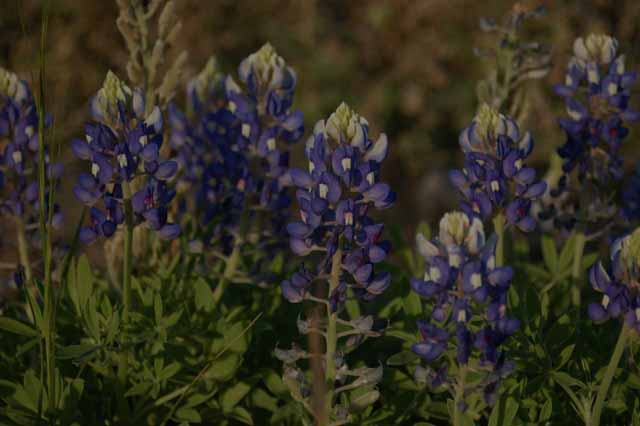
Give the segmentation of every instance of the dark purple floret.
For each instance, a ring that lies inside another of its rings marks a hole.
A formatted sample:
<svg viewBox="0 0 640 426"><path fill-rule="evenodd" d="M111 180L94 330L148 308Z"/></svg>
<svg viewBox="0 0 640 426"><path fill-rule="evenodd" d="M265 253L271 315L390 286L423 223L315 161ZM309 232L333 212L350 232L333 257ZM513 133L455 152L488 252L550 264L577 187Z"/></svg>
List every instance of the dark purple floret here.
<svg viewBox="0 0 640 426"><path fill-rule="evenodd" d="M535 229L536 222L530 212L531 202L542 196L546 189L546 184L536 179L536 171L526 166L524 162L533 148L533 140L529 133L522 135L515 121L496 112L486 105L483 105L471 125L462 131L459 141L465 156L464 169L450 171L450 180L463 196L460 209L471 217L487 218L499 213L504 213L508 224L515 226L525 233Z"/></svg>
<svg viewBox="0 0 640 426"><path fill-rule="evenodd" d="M602 295L599 303L591 303L588 307L588 314L595 323L603 323L610 319L623 319L628 327L640 333L640 287L638 283L640 279L640 230L636 229L633 233L616 240L611 247L610 264L608 268L600 261L593 266L589 273L589 280L594 290Z"/></svg>
<svg viewBox="0 0 640 426"><path fill-rule="evenodd" d="M429 319L418 321L422 340L412 346L412 350L432 367L440 371L448 369L449 360L439 355L455 348L458 366L467 365L472 358L491 371L495 370L502 355L501 346L507 338L515 333L519 326L519 321L507 315L507 295L513 276L513 268L495 265L496 238L492 237L485 241L484 229L480 218L461 212L446 213L441 221L438 238L429 241L419 235L417 239L419 252L426 262L424 277L418 277L411 280L412 289L422 297L431 301L433 307ZM442 384L452 384L453 377L437 381ZM498 386L495 382L490 386Z"/></svg>
<svg viewBox="0 0 640 426"><path fill-rule="evenodd" d="M0 68L0 137L8 142L0 150L0 215L14 216L24 222L27 228L38 221L40 204L38 177L38 148L38 116L34 98L26 82L19 79L17 75ZM45 172L50 183L57 181L62 173L62 164L50 162L49 152L45 149ZM52 214L54 228L62 227L62 216L58 205L54 205ZM45 191L46 210L48 210L50 191L51 187L47 184ZM45 117L45 128L51 125L51 117Z"/></svg>
<svg viewBox="0 0 640 426"><path fill-rule="evenodd" d="M335 311L340 310L347 296L347 289L351 289L354 295L364 301L371 301L384 292L391 283L391 275L387 272L376 272L375 264L382 262L390 252L390 243L382 238L384 226L374 221L369 215L371 209L382 209L390 207L396 196L387 184L380 182L380 166L387 153L388 143L385 135L381 135L376 142L368 138L368 123L343 103L328 120L318 122L307 142L305 152L309 165L308 170L291 169L289 175L293 184L299 188L296 193L301 219L287 224L291 250L299 256L307 256L317 252L322 254L315 275L319 279L327 280L333 264L333 256L340 246L341 254L341 272L339 284L329 296L329 303ZM289 300L302 301L306 292L293 292L290 281L283 281L282 288L284 294Z"/></svg>
<svg viewBox="0 0 640 426"><path fill-rule="evenodd" d="M102 88L92 101L92 114L96 121L85 125L85 140L76 139L72 143L72 149L77 158L91 162L90 173L81 173L74 188L74 193L79 201L91 207L89 224L80 231L80 239L88 244L100 237L108 238L114 235L117 229L124 221L124 200L131 200L135 215L135 224L144 222L148 228L155 230L162 239L174 239L180 234L180 227L169 219L169 206L175 192L167 188L166 181L172 179L177 173L178 165L176 161L162 159L159 152L163 142L162 129L162 113L156 105L145 118L143 95L138 91L132 91L113 74L109 73Z"/></svg>

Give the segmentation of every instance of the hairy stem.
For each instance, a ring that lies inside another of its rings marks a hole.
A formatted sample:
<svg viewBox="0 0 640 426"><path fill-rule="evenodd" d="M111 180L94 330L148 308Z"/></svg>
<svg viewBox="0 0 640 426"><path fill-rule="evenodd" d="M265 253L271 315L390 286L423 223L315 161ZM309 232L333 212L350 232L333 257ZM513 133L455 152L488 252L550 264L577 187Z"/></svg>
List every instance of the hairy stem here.
<svg viewBox="0 0 640 426"><path fill-rule="evenodd" d="M122 290L123 308L122 323L125 328L124 339L120 342L126 347L126 328L130 322L131 300L131 275L133 256L132 248L134 224L134 219L133 212L128 185L123 185L124 195L125 224L126 228L125 233L123 263L123 283ZM129 416L129 407L124 394L126 390L128 378L128 350L122 347L119 357L118 373L119 399L119 410L122 424L127 424Z"/></svg>
<svg viewBox="0 0 640 426"><path fill-rule="evenodd" d="M237 269L239 263L242 243L242 238L238 237L235 240L232 252L228 259L224 270L223 275L213 293L213 300L214 306L218 306L231 280Z"/></svg>
<svg viewBox="0 0 640 426"><path fill-rule="evenodd" d="M250 223L250 214L249 209L245 206L242 212L240 220L239 231L234 240L234 245L231 253L227 260L223 275L213 293L213 303L214 308L217 307L237 270L240 263L242 251L242 245L244 244Z"/></svg>
<svg viewBox="0 0 640 426"><path fill-rule="evenodd" d="M456 385L454 397L453 426L463 426L463 422L464 414L460 407L464 405L464 393L466 377L467 373L467 369L466 365L461 365L459 368L458 377Z"/></svg>
<svg viewBox="0 0 640 426"><path fill-rule="evenodd" d="M571 298L574 306L580 306L581 302L581 290L582 284L581 280L582 270L582 262L585 244L586 241L584 232L577 232L575 239L575 246L572 270L572 278L573 284L571 290Z"/></svg>
<svg viewBox="0 0 640 426"><path fill-rule="evenodd" d="M611 358L599 387L595 403L593 407L592 414L588 426L600 426L600 419L606 397L613 379L614 375L626 346L626 343L630 333L630 329L624 324L623 325L615 347Z"/></svg>
<svg viewBox="0 0 640 426"><path fill-rule="evenodd" d="M336 376L336 371L335 358L337 346L337 312L332 312L331 305L327 304L327 327L326 350L325 356L326 368L325 378L327 393L325 400L325 410L320 419L319 425L324 426L328 423L333 404L334 384ZM330 300L332 293L337 289L339 285L342 266L342 247L339 245L332 259L332 265L329 282L328 299Z"/></svg>
<svg viewBox="0 0 640 426"><path fill-rule="evenodd" d="M504 263L504 250L505 228L505 217L503 213L499 213L493 218L494 230L497 236L496 255L496 266L502 266Z"/></svg>

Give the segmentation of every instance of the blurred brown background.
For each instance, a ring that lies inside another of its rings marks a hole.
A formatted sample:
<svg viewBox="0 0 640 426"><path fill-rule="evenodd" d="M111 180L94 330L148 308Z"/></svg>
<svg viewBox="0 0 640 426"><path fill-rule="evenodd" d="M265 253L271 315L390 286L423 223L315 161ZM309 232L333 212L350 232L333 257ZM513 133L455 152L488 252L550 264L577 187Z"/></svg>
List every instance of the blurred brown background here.
<svg viewBox="0 0 640 426"><path fill-rule="evenodd" d="M345 100L370 121L374 136L383 129L391 140L391 156L384 173L400 195L396 207L387 213L411 233L417 220L434 221L443 211L455 206L455 197L446 177L447 169L462 164L456 136L472 117L475 109L475 83L484 76L487 64L472 54L473 46L489 46L495 38L480 31L477 23L482 16L501 18L515 3L510 1L420 0L367 0L349 1L327 0L177 0L178 12L184 25L178 48L188 50L190 56L184 78L191 78L212 54L217 56L225 71L233 72L241 59L269 40L299 75L296 105L304 111L307 129ZM113 0L53 0L48 41L48 105L56 120L55 134L65 145L72 137L82 135L82 123L87 119L87 100L100 86L109 68L125 77L126 47L115 25L117 6ZM562 103L551 93L551 85L563 81L565 65L575 37L593 32L610 33L619 39L630 69L640 63L640 3L636 0L548 1L524 3L547 6L548 16L525 25L528 34L535 40L553 45L554 65L549 77L531 84L530 113L525 126L533 132L537 145L533 160L542 173L550 153L563 141L554 116L562 112ZM28 80L36 73L41 1L35 0L0 0L0 65L13 70ZM64 193L68 194L78 167L66 149L63 157L68 164ZM72 219L80 209L77 204L66 203L66 215ZM636 144L632 134L627 144Z"/></svg>

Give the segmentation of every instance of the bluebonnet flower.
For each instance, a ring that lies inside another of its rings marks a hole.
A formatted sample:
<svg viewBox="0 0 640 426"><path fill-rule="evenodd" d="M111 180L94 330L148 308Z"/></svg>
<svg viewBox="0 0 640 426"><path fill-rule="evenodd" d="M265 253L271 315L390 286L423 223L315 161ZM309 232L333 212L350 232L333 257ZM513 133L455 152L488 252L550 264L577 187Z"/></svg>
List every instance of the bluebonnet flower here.
<svg viewBox="0 0 640 426"><path fill-rule="evenodd" d="M244 205L245 194L253 188L251 176L249 172L249 158L246 147L238 144L240 129L237 118L229 109L224 84L225 77L217 69L215 59L211 58L201 72L187 86L187 113L183 112L175 104L169 105L169 120L171 128L171 147L180 166L177 188L181 196L181 209L189 211L204 227L217 220L217 230L227 229L237 225Z"/></svg>
<svg viewBox="0 0 640 426"><path fill-rule="evenodd" d="M257 201L253 204L259 209L268 211L272 236L284 236L286 223L290 220L288 211L291 201L288 191L291 181L289 173L289 153L287 146L299 141L304 133L302 111L292 110L292 104L297 78L293 69L286 64L271 45L267 43L242 61L238 68L239 83L230 77L226 77L225 84L228 107L236 118L235 123L239 132L236 143L245 150L250 162L259 162L259 168L250 170L253 179L246 184L255 189Z"/></svg>
<svg viewBox="0 0 640 426"><path fill-rule="evenodd" d="M417 238L419 252L426 262L424 277L411 279L411 287L420 296L433 302L430 319L417 322L422 337L421 341L413 345L412 350L432 367L429 374L439 370L437 384L456 385L446 374L449 362L443 354L455 347L457 365L467 365L471 363L488 371L487 378L494 377L497 371L504 368L504 358L499 346L518 329L519 321L506 313L507 294L513 275L512 267L496 265L495 255L496 243L495 237L485 240L484 228L480 219L462 212L449 212L440 220L439 237L429 242L420 233ZM483 381L482 386L488 384Z"/></svg>
<svg viewBox="0 0 640 426"><path fill-rule="evenodd" d="M382 367L350 369L344 354L352 350L366 338L380 335L381 327L370 315L349 320L340 319L346 299L354 296L365 302L373 300L389 287L391 280L390 273L377 271L375 266L385 259L390 249L390 243L382 238L384 226L370 218L371 210L389 208L395 200L395 194L386 183L380 181L380 167L388 152L388 139L382 133L375 142L369 138L368 122L343 103L329 118L318 122L306 143L305 154L308 161L308 170L292 168L289 173L292 181L298 188L296 195L301 220L290 222L287 226L292 252L303 257L319 254L314 271L303 266L281 285L283 295L290 303L300 303L306 299L321 303L326 307L326 321L313 321L314 328L326 337L326 351L322 356L324 379L329 388L328 417L341 424L351 420L350 410L358 404L366 406L373 404L380 396L375 387L382 377ZM276 356L287 363L312 356L295 348L291 351L276 350ZM343 398L334 398L342 390L358 388L363 397L349 403ZM304 400L304 383L290 381L291 394L298 400ZM312 294L311 284L315 281L323 282L329 286L322 296ZM298 329L305 334L310 331L311 322L298 320ZM304 406L310 408L308 400Z"/></svg>
<svg viewBox="0 0 640 426"><path fill-rule="evenodd" d="M621 147L629 132L628 125L639 120L640 116L630 105L631 90L638 73L625 70L625 57L618 54L618 42L613 37L602 35L590 35L586 39L578 38L573 45L573 56L569 62L565 83L554 86L556 93L564 98L568 116L559 120L560 127L565 131L566 142L557 150L563 161L562 168L564 175L559 179L557 187L550 192L553 204L545 214L554 217L554 223L558 228L570 230L576 223L588 234L606 229L618 219L627 216L630 210L622 211L618 205L618 198L622 195L623 201L631 194L620 194L624 168ZM577 183L572 182L577 177Z"/></svg>
<svg viewBox="0 0 640 426"><path fill-rule="evenodd" d="M611 254L610 265L606 268L600 260L591 268L589 276L592 287L597 292L602 294L601 302L589 304L588 311L590 318L597 323L605 322L610 319L622 318L628 327L640 333L640 270L640 227L631 234L616 240L611 247Z"/></svg>
<svg viewBox="0 0 640 426"><path fill-rule="evenodd" d="M342 103L328 120L318 122L306 145L305 153L309 163L309 170L295 169L290 170L291 179L298 188L296 195L300 211L300 221L292 222L287 226L292 251L297 255L306 256L314 252L322 253L323 257L315 274L316 278L327 278L332 268L332 258L340 245L342 252L340 282L329 299L334 311L338 310L345 298L347 287L352 288L355 294L364 300L372 300L383 292L390 284L390 275L386 272L375 272L374 265L384 260L390 248L390 243L382 238L383 225L375 222L369 215L371 208L382 209L390 207L395 199L395 194L386 183L380 182L380 166L387 154L388 146L386 135L382 134L375 142L368 138L368 122ZM300 302L309 286L296 285L293 278L282 283L283 295L292 302Z"/></svg>
<svg viewBox="0 0 640 426"><path fill-rule="evenodd" d="M286 240L286 226L289 216L290 197L289 156L287 145L297 142L303 134L302 113L291 109L296 82L295 73L275 51L271 45L267 44L241 62L238 71L238 81L217 71L215 60L211 59L201 73L189 83L187 90L188 105L187 112L183 113L173 105L170 110L170 121L172 128L172 146L181 165L179 192L186 194L188 190L193 196L183 197L183 208L196 213L199 222L204 226L214 223L213 235L205 235L204 240L223 239L224 251L230 251L233 240L237 236L243 212L247 212L255 220L267 220L258 231L260 236L254 239L266 250L281 248Z"/></svg>
<svg viewBox="0 0 640 426"><path fill-rule="evenodd" d="M140 91L130 89L113 74L109 72L102 87L92 102L92 114L95 121L85 125L85 140L75 139L72 143L72 149L77 158L91 162L91 173L81 173L74 188L75 195L84 204L91 207L89 225L82 228L80 235L81 240L88 244L100 237L110 237L125 220L124 200L133 200L136 223L145 222L149 228L156 230L161 238L175 238L179 233L179 226L167 220L167 208L173 196L173 192L166 189L164 182L174 177L178 167L175 161L161 159L160 152L162 141L162 114L158 106L154 107L148 116L144 117L144 97ZM102 201L103 209L97 206Z"/></svg>
<svg viewBox="0 0 640 426"><path fill-rule="evenodd" d="M555 91L565 99L568 117L558 121L566 133L567 141L557 152L564 159L563 170L568 174L577 166L580 180L588 178L605 184L610 180L618 181L622 176L622 160L619 151L622 142L629 132L626 124L639 121L640 114L629 106L631 88L637 77L637 73L625 71L625 56L617 56L618 41L610 36L592 34L585 39L579 37L573 45L574 55L569 63L565 84L555 85Z"/></svg>
<svg viewBox="0 0 640 426"><path fill-rule="evenodd" d="M26 81L20 80L16 74L0 68L0 138L7 140L0 151L0 213L16 217L28 224L37 222L39 211L39 189L37 173L38 167L38 116L34 99ZM58 163L50 163L49 152L45 150L45 169L49 180L58 179L62 173L62 166ZM53 205L52 225L58 229L62 223L62 216L59 206ZM47 204L51 188L47 187L45 191L45 197ZM47 116L45 126L50 125L50 120Z"/></svg>
<svg viewBox="0 0 640 426"><path fill-rule="evenodd" d="M526 233L535 228L536 221L530 213L531 203L545 192L547 184L536 179L536 173L534 169L526 166L524 162L533 149L533 140L530 133L521 134L519 128L513 119L503 116L484 104L470 126L463 130L459 139L460 145L465 155L464 169L450 171L450 179L464 197L460 208L470 217L488 218L497 213L503 213L506 217L507 223L515 226Z"/></svg>

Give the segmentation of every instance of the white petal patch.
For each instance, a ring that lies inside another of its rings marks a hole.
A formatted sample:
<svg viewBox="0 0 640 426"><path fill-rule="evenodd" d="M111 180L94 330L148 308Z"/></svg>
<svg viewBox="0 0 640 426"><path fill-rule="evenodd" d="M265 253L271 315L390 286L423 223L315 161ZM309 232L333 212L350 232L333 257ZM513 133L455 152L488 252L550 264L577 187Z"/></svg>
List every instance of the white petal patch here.
<svg viewBox="0 0 640 426"><path fill-rule="evenodd" d="M251 133L251 127L249 124L245 123L243 123L241 128L241 132L242 134L245 138L249 138L249 137Z"/></svg>
<svg viewBox="0 0 640 426"><path fill-rule="evenodd" d="M94 177L97 176L100 171L100 166L96 163L92 163L92 168L91 170Z"/></svg>
<svg viewBox="0 0 640 426"><path fill-rule="evenodd" d="M341 164L344 171L349 171L351 168L351 158L346 157L341 160Z"/></svg>
<svg viewBox="0 0 640 426"><path fill-rule="evenodd" d="M522 161L523 160L519 159L515 161L514 165L516 169L516 170L520 170L522 166Z"/></svg>
<svg viewBox="0 0 640 426"><path fill-rule="evenodd" d="M344 216L345 224L349 226L352 226L353 224L353 213L351 212L346 212Z"/></svg>
<svg viewBox="0 0 640 426"><path fill-rule="evenodd" d="M119 154L117 157L118 162L120 166L120 167L124 168L128 166L128 162L127 158L125 154Z"/></svg>
<svg viewBox="0 0 640 426"><path fill-rule="evenodd" d="M22 162L23 157L22 156L22 152L18 150L17 150L12 153L12 158L15 164L21 164Z"/></svg>
<svg viewBox="0 0 640 426"><path fill-rule="evenodd" d="M473 273L470 278L471 286L475 289L477 289L481 287L482 285L482 277L480 273Z"/></svg>
<svg viewBox="0 0 640 426"><path fill-rule="evenodd" d="M375 176L373 172L369 172L367 175L367 182L370 184L368 185L373 185L375 181Z"/></svg>
<svg viewBox="0 0 640 426"><path fill-rule="evenodd" d="M441 273L438 267L432 266L429 270L428 272L432 281L439 281L441 277Z"/></svg>
<svg viewBox="0 0 640 426"><path fill-rule="evenodd" d="M320 198L325 199L327 198L328 192L329 189L327 185L323 183L319 184L319 194Z"/></svg>

